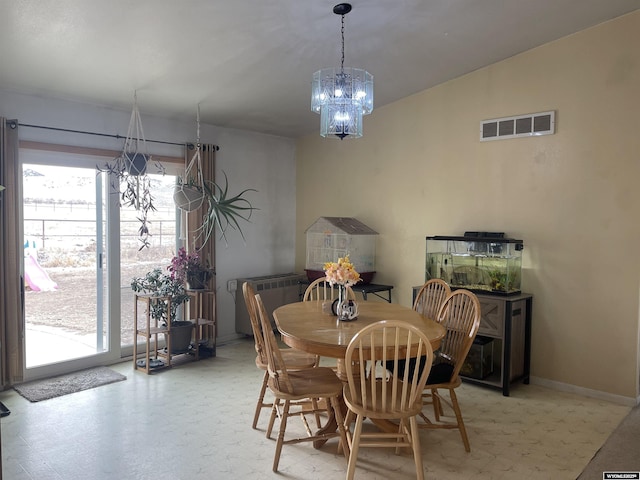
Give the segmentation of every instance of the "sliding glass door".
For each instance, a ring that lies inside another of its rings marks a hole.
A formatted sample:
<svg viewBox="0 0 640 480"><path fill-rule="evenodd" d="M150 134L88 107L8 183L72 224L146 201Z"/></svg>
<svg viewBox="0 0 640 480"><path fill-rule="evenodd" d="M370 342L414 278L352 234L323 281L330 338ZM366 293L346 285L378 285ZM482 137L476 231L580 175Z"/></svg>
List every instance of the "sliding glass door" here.
<svg viewBox="0 0 640 480"><path fill-rule="evenodd" d="M27 369L74 360L107 352L109 325L104 306L106 271L103 261L105 250L105 185L104 174L97 174L95 168L23 163L23 187L25 314L26 319L25 340Z"/></svg>
<svg viewBox="0 0 640 480"><path fill-rule="evenodd" d="M133 209L118 206L118 194L113 189L113 178L95 168L110 159L21 149L23 180L24 271L26 379L38 378L113 362L131 353L133 339L133 295L130 287L131 279L157 267L166 268L178 246L179 217L171 199L177 171L150 176L156 210L150 214L150 247L140 249L137 214Z"/></svg>

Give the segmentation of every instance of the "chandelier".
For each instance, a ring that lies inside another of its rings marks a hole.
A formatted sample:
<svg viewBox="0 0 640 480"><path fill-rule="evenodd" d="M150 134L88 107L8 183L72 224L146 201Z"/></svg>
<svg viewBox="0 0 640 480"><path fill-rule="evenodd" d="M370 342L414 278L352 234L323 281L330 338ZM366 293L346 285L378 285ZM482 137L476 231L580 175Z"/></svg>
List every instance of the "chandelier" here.
<svg viewBox="0 0 640 480"><path fill-rule="evenodd" d="M348 67L344 67L344 16L352 10L351 4L342 3L333 7L333 12L341 16L342 55L340 68L324 68L314 73L312 81L311 110L320 114L320 133L321 137L350 138L358 138L362 136L362 117L371 113L373 109L373 76L363 69Z"/></svg>

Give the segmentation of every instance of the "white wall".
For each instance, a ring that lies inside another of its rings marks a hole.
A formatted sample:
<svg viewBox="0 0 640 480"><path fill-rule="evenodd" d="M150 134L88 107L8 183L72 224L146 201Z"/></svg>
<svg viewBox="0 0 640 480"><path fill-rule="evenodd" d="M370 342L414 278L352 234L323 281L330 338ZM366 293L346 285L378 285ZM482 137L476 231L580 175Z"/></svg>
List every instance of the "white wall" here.
<svg viewBox="0 0 640 480"><path fill-rule="evenodd" d="M216 254L218 297L218 341L223 342L235 338L235 298L226 288L228 280L248 276L289 272L294 270L295 234L295 142L290 139L201 124L201 141L221 146L216 158L216 178L223 179L223 171L228 175L231 193L237 193L246 188L254 188L258 192L250 192L247 197L258 210L254 212L251 223L243 225L246 244L235 230L228 233L229 246L217 239ZM114 110L99 106L0 90L0 116L17 120L21 123L126 136L131 112ZM196 133L195 112L193 121L181 121L144 115L144 100L137 96L146 138L179 143L187 141L194 142ZM119 150L124 140L20 127L20 140L26 140ZM149 143L148 148L152 154L182 157L182 147Z"/></svg>

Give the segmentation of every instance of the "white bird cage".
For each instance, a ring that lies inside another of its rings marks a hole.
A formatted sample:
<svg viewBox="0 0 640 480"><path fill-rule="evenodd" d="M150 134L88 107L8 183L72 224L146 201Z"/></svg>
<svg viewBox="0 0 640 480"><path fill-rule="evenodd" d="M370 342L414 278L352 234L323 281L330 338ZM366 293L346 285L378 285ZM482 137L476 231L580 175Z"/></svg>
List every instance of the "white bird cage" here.
<svg viewBox="0 0 640 480"><path fill-rule="evenodd" d="M363 283L370 283L375 273L375 247L377 232L356 219L351 217L321 217L306 230L306 270L309 281L319 278L324 277L324 264L328 262L335 262L340 258L348 255L355 269L360 275Z"/></svg>

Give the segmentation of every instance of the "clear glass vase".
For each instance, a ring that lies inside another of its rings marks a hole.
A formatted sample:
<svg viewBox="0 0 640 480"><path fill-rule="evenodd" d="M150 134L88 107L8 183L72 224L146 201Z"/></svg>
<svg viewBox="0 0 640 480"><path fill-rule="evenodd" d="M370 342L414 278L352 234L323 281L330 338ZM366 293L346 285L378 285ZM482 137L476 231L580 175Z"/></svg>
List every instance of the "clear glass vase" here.
<svg viewBox="0 0 640 480"><path fill-rule="evenodd" d="M344 321L350 321L356 318L358 313L357 308L357 304L352 300L348 299L347 291L347 287L344 285L338 285L338 300L336 308L336 313L339 320Z"/></svg>

